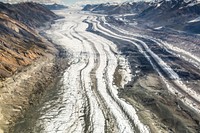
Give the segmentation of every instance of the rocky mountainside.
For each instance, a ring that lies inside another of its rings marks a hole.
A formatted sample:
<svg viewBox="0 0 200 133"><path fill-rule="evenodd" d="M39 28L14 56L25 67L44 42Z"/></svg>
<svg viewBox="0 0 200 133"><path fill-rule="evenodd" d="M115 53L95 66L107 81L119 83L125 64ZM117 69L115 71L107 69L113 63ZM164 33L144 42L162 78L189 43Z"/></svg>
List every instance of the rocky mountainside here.
<svg viewBox="0 0 200 133"><path fill-rule="evenodd" d="M44 6L51 10L57 10L69 8L67 6L54 3L55 4L51 4L45 5L44 3Z"/></svg>
<svg viewBox="0 0 200 133"><path fill-rule="evenodd" d="M40 4L29 2L30 3L11 4L13 5L9 4L0 3L0 12L1 12L7 15L11 18L21 22L22 23L28 26L35 27L33 28L37 27L44 26L44 23L54 20L56 18L58 18L58 16L56 15L48 9L42 5Z"/></svg>
<svg viewBox="0 0 200 133"><path fill-rule="evenodd" d="M149 7L148 4L149 3L144 2L140 1L142 2L136 2L138 3L132 2L127 2L120 4L115 3L113 4L109 3L103 4L89 5L91 4L86 5L83 9L83 11L91 11L97 13L114 14L122 14L139 13L143 11L143 10Z"/></svg>
<svg viewBox="0 0 200 133"><path fill-rule="evenodd" d="M142 12L143 13L138 14L137 18L143 20L147 20L155 23L153 24L157 26L158 26L174 28L174 29L191 31L192 32L200 33L200 25L199 21L193 22L189 22L197 18L200 14L200 3L194 0L187 1L181 0L172 0L168 1L164 0L161 0L161 1L153 3L146 9Z"/></svg>
<svg viewBox="0 0 200 133"><path fill-rule="evenodd" d="M8 4L0 3L0 78L1 80L5 78L10 76L19 71L26 66L30 65L33 61L40 57L44 55L45 51L51 50L50 49L50 48L47 44L47 42L33 29L40 26L43 26L46 22L50 22L59 17L47 9L43 6L39 4L33 3L24 3L12 5Z"/></svg>
<svg viewBox="0 0 200 133"><path fill-rule="evenodd" d="M161 27L165 27L172 28L178 30L182 30L191 32L196 33L200 33L200 22L198 18L200 14L200 4L198 1L194 0L190 0L186 1L182 0L158 0L160 1L148 2L126 2L122 4L112 4L106 3L108 4L91 5L87 5L82 9L85 11L89 11L97 13L103 13L111 15L118 14L135 14L135 16L126 18L130 21L134 20L135 21L139 21L141 25L142 24L152 28Z"/></svg>
<svg viewBox="0 0 200 133"><path fill-rule="evenodd" d="M45 38L38 33L47 30L39 26L47 26L47 29L54 20L60 18L47 8L40 4L35 3L31 2L27 3L12 4L5 4L0 2L0 133L9 133L10 128L16 124L18 119L23 116L25 111L31 106L35 104L39 103L40 99L43 95L45 91L50 88L51 85L56 82L56 80L59 75L67 66L67 62L64 58L66 52L60 47L54 45Z"/></svg>

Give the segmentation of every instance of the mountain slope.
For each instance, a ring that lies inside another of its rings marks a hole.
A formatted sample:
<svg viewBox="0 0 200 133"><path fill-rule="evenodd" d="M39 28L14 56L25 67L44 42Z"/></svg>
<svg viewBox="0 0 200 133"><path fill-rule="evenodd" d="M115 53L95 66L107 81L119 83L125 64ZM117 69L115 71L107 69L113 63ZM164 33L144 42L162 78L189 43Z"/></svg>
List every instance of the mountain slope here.
<svg viewBox="0 0 200 133"><path fill-rule="evenodd" d="M91 11L97 13L114 14L123 14L138 13L142 12L145 9L149 7L148 3L144 2L124 2L126 3L118 4L110 4L110 3L95 5L86 5L83 9L83 11Z"/></svg>
<svg viewBox="0 0 200 133"><path fill-rule="evenodd" d="M44 6L49 9L52 10L59 10L69 8L67 6L54 3L55 4L43 5Z"/></svg>
<svg viewBox="0 0 200 133"><path fill-rule="evenodd" d="M137 18L142 20L147 20L153 22L157 26L165 26L180 30L185 30L185 26L187 26L189 21L199 16L200 14L200 4L193 0L189 1L177 0L165 1L167 0L163 0L156 3L154 3L148 8L142 12L143 13L138 14ZM189 28L188 30L190 30Z"/></svg>
<svg viewBox="0 0 200 133"><path fill-rule="evenodd" d="M0 37L0 79L3 79L12 75L16 72L21 70L24 66L28 66L29 65L36 59L44 55L46 51L50 49L51 48L47 45L48 43L32 28L38 27L44 25L45 22L49 22L59 17L55 15L55 14L44 7L42 5L34 3L25 3L13 5L8 4L0 3L0 32L1 30ZM25 13L24 10L28 10Z"/></svg>
<svg viewBox="0 0 200 133"><path fill-rule="evenodd" d="M56 15L48 9L42 5L35 3L31 2L27 3L13 4L5 4L0 2L0 12L1 12L7 15L13 19L14 19L23 23L28 26L35 27L44 26L44 23L48 22L46 21L51 21L59 17Z"/></svg>
<svg viewBox="0 0 200 133"><path fill-rule="evenodd" d="M185 1L183 0L158 0L160 1L150 2L126 2L122 4L114 4L116 5L108 4L92 5L88 5L83 8L83 11L91 11L91 12L107 14L111 15L122 14L120 15L127 14L132 14L136 16L132 17L126 17L126 19L130 22L137 21L141 24L152 28L161 27L174 28L172 29L187 31L195 33L200 33L200 22L189 22L192 20L196 19L200 14L200 4L198 1L194 0Z"/></svg>

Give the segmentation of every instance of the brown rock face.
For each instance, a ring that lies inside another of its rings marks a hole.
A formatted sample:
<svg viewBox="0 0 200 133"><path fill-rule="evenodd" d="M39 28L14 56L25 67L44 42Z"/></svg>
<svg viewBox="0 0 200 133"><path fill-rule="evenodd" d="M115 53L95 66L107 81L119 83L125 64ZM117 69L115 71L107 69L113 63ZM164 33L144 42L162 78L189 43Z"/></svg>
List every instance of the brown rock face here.
<svg viewBox="0 0 200 133"><path fill-rule="evenodd" d="M0 78L5 78L10 76L16 72L16 71L25 66L30 65L33 60L39 57L46 48L47 47L40 47L36 45L44 45L41 43L43 43L41 39L37 37L35 32L23 24L17 21L12 19L8 16L2 13L0 13L0 25L1 29L0 40ZM22 34L27 34L25 35Z"/></svg>
<svg viewBox="0 0 200 133"><path fill-rule="evenodd" d="M16 72L21 70L24 67L29 65L36 59L42 56L43 56L45 51L49 50L49 46L48 45L44 40L33 28L44 25L45 22L51 21L59 17L57 16L49 10L42 6L42 5L34 3L24 3L12 5L8 4L5 4L0 2L0 80L1 80L8 77L12 75Z"/></svg>
<svg viewBox="0 0 200 133"><path fill-rule="evenodd" d="M31 2L16 4L9 5L11 4L5 4L1 2L0 3L0 12L4 12L2 13L6 14L13 19L19 21L28 26L35 27L44 26L44 25L47 21L51 21L59 17L56 15L48 9L42 5L35 3Z"/></svg>
<svg viewBox="0 0 200 133"><path fill-rule="evenodd" d="M55 65L54 61L57 61L56 57L57 49L53 47L53 45L44 38L38 34L38 33L34 28L42 26L47 22L51 22L58 17L54 13L47 9L43 6L39 4L33 3L22 3L13 5L7 4L0 2L0 133L7 132L14 123L33 102L37 96L41 95L44 90L46 86L53 82L53 77L60 69Z"/></svg>

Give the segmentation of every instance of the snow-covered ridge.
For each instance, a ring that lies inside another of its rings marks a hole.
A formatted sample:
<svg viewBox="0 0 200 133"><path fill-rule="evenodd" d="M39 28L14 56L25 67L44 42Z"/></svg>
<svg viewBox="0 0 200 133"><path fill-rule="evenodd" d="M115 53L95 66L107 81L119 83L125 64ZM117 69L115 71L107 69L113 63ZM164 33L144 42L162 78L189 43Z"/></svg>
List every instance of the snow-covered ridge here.
<svg viewBox="0 0 200 133"><path fill-rule="evenodd" d="M197 17L197 18L189 21L188 23L200 22L200 17Z"/></svg>
<svg viewBox="0 0 200 133"><path fill-rule="evenodd" d="M111 4L109 3L93 5L86 5L83 9L83 11L90 11L95 13L104 14L130 14L140 12L145 9L149 6L149 3L147 2L124 2L120 4L120 3Z"/></svg>
<svg viewBox="0 0 200 133"><path fill-rule="evenodd" d="M133 20L134 18L137 22L137 19L144 21L145 22L140 24L154 27L154 25L157 27L174 27L174 29L182 31L187 31L195 33L200 33L199 24L192 24L195 22L199 22L199 14L200 4L198 1L194 0L157 0L159 1L150 2L146 1L140 2L123 2L125 3L115 5L105 4L94 5L90 5L91 7L87 6L82 10L89 11L90 11L94 13L103 14L114 15L118 14L122 15L127 14L135 14L135 16L130 17L126 17L130 19L130 23L134 21ZM163 16L168 16L166 17Z"/></svg>

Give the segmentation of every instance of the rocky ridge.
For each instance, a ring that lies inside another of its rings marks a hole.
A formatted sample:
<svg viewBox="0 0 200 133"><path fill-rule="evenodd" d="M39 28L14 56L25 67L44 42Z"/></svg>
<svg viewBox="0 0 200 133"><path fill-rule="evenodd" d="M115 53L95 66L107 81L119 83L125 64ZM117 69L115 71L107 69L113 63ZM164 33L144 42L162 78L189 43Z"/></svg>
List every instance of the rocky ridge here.
<svg viewBox="0 0 200 133"><path fill-rule="evenodd" d="M44 4L45 7L51 10L56 10L67 9L68 7L67 6L54 3L55 4Z"/></svg>
<svg viewBox="0 0 200 133"><path fill-rule="evenodd" d="M49 85L53 84L55 80L63 68L67 66L66 62L63 61L64 57L62 53L62 48L56 46L39 34L39 27L49 25L47 24L53 23L54 20L59 18L61 18L42 5L33 2L27 3L12 4L7 4L0 2L0 133L5 133L9 132L9 128L13 126L18 118L23 116L24 111L37 102L39 98L43 93Z"/></svg>
<svg viewBox="0 0 200 133"><path fill-rule="evenodd" d="M198 21L198 18L200 14L200 4L198 1L194 0L185 1L183 0L157 0L159 1L149 2L127 2L120 4L110 4L110 3L95 5L86 5L83 9L83 11L90 11L96 13L100 13L111 15L119 15L132 14L132 16L125 16L125 20L126 19L130 22L136 21L142 25L145 26L152 28L161 27L171 28L177 30L186 31L194 33L200 33L200 21Z"/></svg>
<svg viewBox="0 0 200 133"><path fill-rule="evenodd" d="M133 13L133 14L142 12L145 9L149 7L149 3L145 2L141 2L143 1L139 2L126 2L121 4L113 3L115 4L110 3L102 4L97 4L91 5L89 4L85 6L82 10L85 11L90 11L96 13L102 13L111 15L114 14L128 14Z"/></svg>
<svg viewBox="0 0 200 133"><path fill-rule="evenodd" d="M47 43L44 38L41 37L34 28L44 25L45 22L49 22L53 20L54 19L59 18L53 12L49 11L44 7L41 5L34 3L25 3L13 5L8 4L0 3L0 28L1 32L0 37L0 44L1 42L0 49L0 63L1 61L0 68L0 79L3 79L7 77L12 76L15 72L19 71L24 67L29 65L36 59L44 55L44 52L50 50L51 45L47 45ZM26 14L24 10L28 9Z"/></svg>

